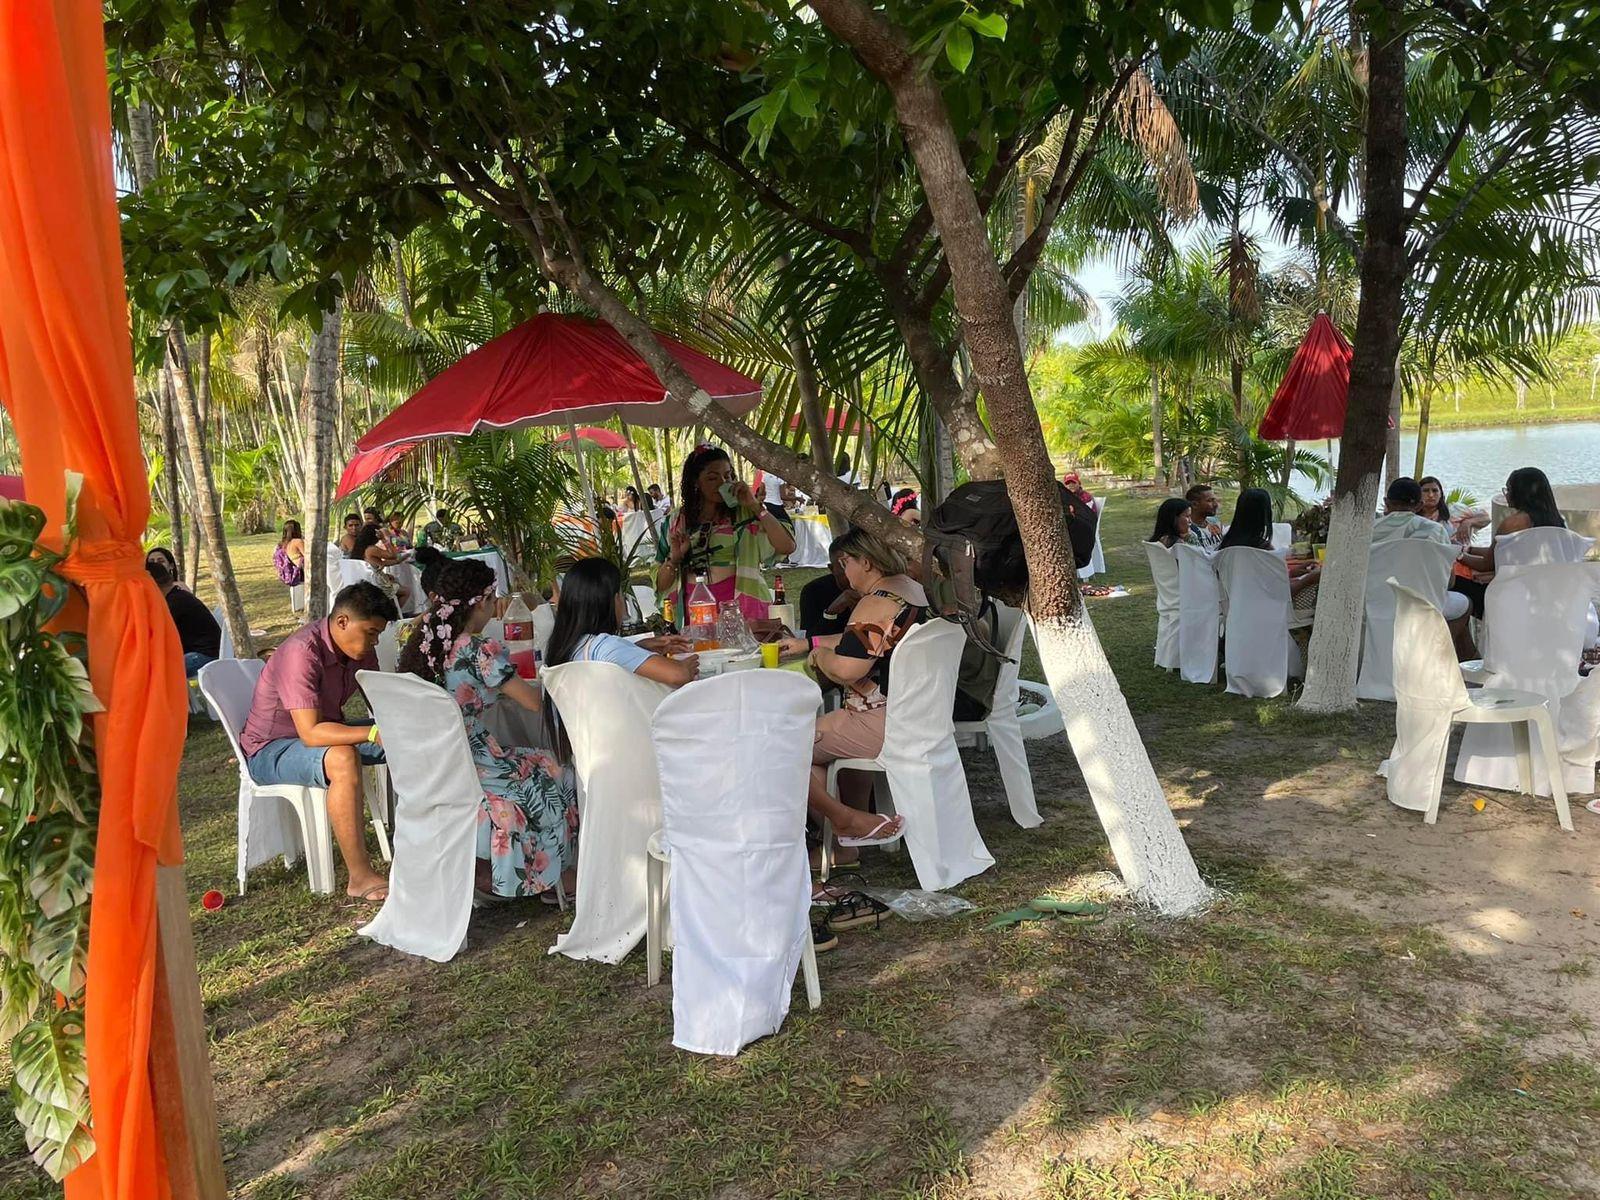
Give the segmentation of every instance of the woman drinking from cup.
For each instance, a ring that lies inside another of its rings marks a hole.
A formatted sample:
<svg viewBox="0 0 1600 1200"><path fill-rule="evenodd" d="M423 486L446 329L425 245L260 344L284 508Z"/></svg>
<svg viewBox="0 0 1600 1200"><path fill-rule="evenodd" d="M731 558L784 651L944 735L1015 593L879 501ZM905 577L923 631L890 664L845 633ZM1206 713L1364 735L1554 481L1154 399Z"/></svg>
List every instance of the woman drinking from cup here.
<svg viewBox="0 0 1600 1200"><path fill-rule="evenodd" d="M678 592L678 612L687 612L691 578L702 573L716 602L736 601L747 620L766 619L773 594L761 571L765 561L792 553L796 544L792 533L756 498L747 482L736 480L728 453L719 447L700 445L685 459L680 494L683 503L668 528L668 550L657 572L657 593Z"/></svg>

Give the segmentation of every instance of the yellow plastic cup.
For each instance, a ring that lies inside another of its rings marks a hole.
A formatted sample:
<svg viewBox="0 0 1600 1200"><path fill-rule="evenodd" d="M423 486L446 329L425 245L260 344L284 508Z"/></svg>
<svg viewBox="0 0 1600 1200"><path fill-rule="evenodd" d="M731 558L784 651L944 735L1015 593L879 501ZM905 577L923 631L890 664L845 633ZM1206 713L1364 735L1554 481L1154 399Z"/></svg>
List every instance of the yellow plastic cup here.
<svg viewBox="0 0 1600 1200"><path fill-rule="evenodd" d="M1324 563L1326 555L1326 545L1319 544L1315 548L1315 558L1318 564Z"/></svg>
<svg viewBox="0 0 1600 1200"><path fill-rule="evenodd" d="M777 668L780 664L780 645L775 642L761 643L760 649L761 663L764 668Z"/></svg>

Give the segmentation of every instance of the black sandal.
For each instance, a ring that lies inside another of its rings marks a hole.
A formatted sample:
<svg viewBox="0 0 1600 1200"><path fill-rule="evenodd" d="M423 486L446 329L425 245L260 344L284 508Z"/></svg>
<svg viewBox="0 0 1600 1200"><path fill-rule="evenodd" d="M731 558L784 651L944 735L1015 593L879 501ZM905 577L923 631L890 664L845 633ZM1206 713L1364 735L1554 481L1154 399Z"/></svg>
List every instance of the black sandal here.
<svg viewBox="0 0 1600 1200"><path fill-rule="evenodd" d="M828 912L828 924L833 930L838 931L867 927L872 928L878 927L890 911L889 907L863 892L851 891L835 902Z"/></svg>

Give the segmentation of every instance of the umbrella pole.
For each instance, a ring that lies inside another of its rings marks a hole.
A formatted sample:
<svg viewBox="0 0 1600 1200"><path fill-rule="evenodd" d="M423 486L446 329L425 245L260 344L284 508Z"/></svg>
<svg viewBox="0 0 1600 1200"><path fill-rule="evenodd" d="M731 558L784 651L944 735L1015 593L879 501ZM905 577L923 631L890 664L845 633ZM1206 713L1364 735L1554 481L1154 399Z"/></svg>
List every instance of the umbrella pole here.
<svg viewBox="0 0 1600 1200"><path fill-rule="evenodd" d="M580 478L589 515L594 520L597 540L600 532L600 514L591 483L582 441L578 436L575 424L569 424L569 432L574 448L579 469Z"/></svg>
<svg viewBox="0 0 1600 1200"><path fill-rule="evenodd" d="M627 422L618 416L622 434L627 443L627 452L636 491L647 517L648 526L653 540L657 537L655 518L653 512L653 506L645 489L637 461L632 435Z"/></svg>

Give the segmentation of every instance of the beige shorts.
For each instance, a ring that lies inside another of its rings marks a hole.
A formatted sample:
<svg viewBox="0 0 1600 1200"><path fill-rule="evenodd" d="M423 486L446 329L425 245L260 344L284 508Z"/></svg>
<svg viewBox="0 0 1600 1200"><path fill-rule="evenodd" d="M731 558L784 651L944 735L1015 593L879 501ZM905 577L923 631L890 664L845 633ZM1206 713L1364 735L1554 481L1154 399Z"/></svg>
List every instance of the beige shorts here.
<svg viewBox="0 0 1600 1200"><path fill-rule="evenodd" d="M882 751L885 729L886 708L881 707L861 712L842 708L825 714L817 719L812 764L824 765L838 759L851 758L874 758Z"/></svg>

